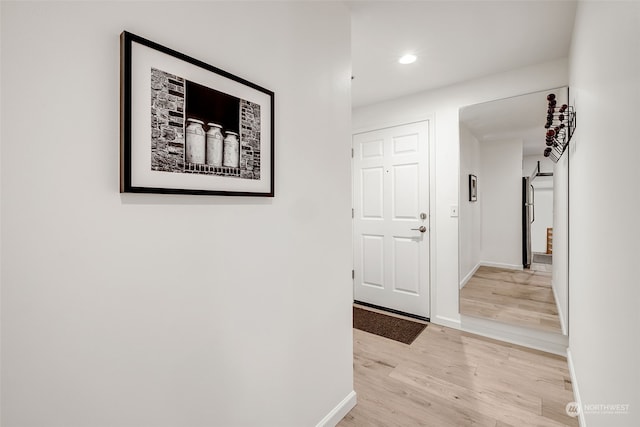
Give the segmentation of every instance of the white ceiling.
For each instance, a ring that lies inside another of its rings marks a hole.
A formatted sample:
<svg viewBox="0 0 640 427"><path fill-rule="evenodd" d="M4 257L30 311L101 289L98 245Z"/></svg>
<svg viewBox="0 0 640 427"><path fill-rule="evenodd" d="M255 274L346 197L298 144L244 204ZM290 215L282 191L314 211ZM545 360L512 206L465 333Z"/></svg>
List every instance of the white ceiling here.
<svg viewBox="0 0 640 427"><path fill-rule="evenodd" d="M383 1L361 0L347 2L352 14L352 55L354 80L352 86L353 106L357 107L417 92L445 86L496 73L566 57L569 51L576 4L573 0L541 0L533 1L513 0L491 1L484 0L412 1ZM407 51L418 55L417 63L402 66L396 60Z"/></svg>

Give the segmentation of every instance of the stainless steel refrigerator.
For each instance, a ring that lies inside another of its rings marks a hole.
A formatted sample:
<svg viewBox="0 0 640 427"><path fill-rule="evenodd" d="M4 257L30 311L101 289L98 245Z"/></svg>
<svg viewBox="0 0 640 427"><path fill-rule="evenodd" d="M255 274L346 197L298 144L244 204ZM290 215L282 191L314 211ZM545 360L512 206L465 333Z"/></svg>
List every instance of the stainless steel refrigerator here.
<svg viewBox="0 0 640 427"><path fill-rule="evenodd" d="M541 172L540 161L538 161L536 167L531 176L522 178L522 262L524 268L530 268L532 261L531 232L531 226L535 220L535 189L533 185L533 182L536 177L553 177L553 172Z"/></svg>
<svg viewBox="0 0 640 427"><path fill-rule="evenodd" d="M536 175L535 174L531 177L523 177L522 180L522 262L524 268L530 268L532 259L531 238L531 225L535 220L535 196L534 189L532 182Z"/></svg>

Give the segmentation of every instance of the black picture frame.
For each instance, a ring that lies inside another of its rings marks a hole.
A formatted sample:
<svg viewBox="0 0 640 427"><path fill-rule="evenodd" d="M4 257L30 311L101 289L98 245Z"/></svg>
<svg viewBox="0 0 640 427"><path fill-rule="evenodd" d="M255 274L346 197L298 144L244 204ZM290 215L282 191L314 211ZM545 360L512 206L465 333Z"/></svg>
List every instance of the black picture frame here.
<svg viewBox="0 0 640 427"><path fill-rule="evenodd" d="M469 201L472 202L476 202L477 200L477 178L474 174L469 174Z"/></svg>
<svg viewBox="0 0 640 427"><path fill-rule="evenodd" d="M275 121L274 117L275 99L274 92L216 67L124 30L120 36L121 60L120 139L120 193L147 193L274 197Z"/></svg>

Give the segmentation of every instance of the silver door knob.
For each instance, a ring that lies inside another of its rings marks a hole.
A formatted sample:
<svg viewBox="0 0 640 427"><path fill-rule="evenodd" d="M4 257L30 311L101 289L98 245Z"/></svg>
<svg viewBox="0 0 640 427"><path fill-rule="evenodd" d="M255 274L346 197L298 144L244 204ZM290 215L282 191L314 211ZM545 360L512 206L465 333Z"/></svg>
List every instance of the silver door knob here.
<svg viewBox="0 0 640 427"><path fill-rule="evenodd" d="M422 233L426 232L427 228L425 226L421 226L418 228L414 228L410 230L420 231Z"/></svg>

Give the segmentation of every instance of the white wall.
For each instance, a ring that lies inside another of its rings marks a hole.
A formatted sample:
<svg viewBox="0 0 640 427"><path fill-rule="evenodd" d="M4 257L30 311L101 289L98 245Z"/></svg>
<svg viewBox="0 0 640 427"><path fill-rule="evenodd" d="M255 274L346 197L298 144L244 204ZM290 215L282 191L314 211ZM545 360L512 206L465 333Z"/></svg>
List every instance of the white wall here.
<svg viewBox="0 0 640 427"><path fill-rule="evenodd" d="M483 181L480 166L480 143L464 124L460 122L460 195L459 218L459 269L460 287L462 288L478 267L481 260L480 255L482 241L481 237L481 215L480 202L469 202L469 174L476 175L479 183ZM479 196L478 200L483 200Z"/></svg>
<svg viewBox="0 0 640 427"><path fill-rule="evenodd" d="M583 426L596 427L639 426L640 422L640 291L638 275L638 260L640 256L640 222L638 216L640 193L637 186L640 149L638 142L638 118L640 114L640 2L604 2L580 1L578 6L570 59L570 88L577 115L577 129L570 147L570 341L571 357L581 401L585 404L630 404L628 415L586 414Z"/></svg>
<svg viewBox="0 0 640 427"><path fill-rule="evenodd" d="M548 177L540 176L535 178L532 184L535 190L535 220L532 224L531 229L532 251L540 253L546 253L546 238L547 228L553 228L553 202L554 198L553 185L553 177ZM530 176L537 166L537 162L540 161L540 172L553 172L554 164L551 160L540 155L523 156L523 176Z"/></svg>
<svg viewBox="0 0 640 427"><path fill-rule="evenodd" d="M434 323L457 327L461 324L458 311L459 275L458 260L458 219L450 216L450 206L459 204L459 107L562 86L568 83L567 60L558 60L552 62L524 68L443 88L354 109L353 114L353 128L358 129L392 123L400 123L423 119L432 114L435 118L435 188L435 206L431 206L432 228L431 238L435 239L436 263L431 267L435 269L435 283L432 283L432 301L431 318Z"/></svg>
<svg viewBox="0 0 640 427"><path fill-rule="evenodd" d="M224 2L2 2L2 201L2 426L313 426L352 392L351 263L350 182L350 19L348 9L339 2L268 3ZM118 194L119 34L125 29L217 66L276 92L276 195L275 199Z"/></svg>
<svg viewBox="0 0 640 427"><path fill-rule="evenodd" d="M511 139L499 141L483 141L480 145L480 160L483 180L478 182L479 194L478 198L481 205L482 217L481 231L482 235L481 260L483 264L512 269L522 269L522 169L523 147L522 140L515 140Z"/></svg>

